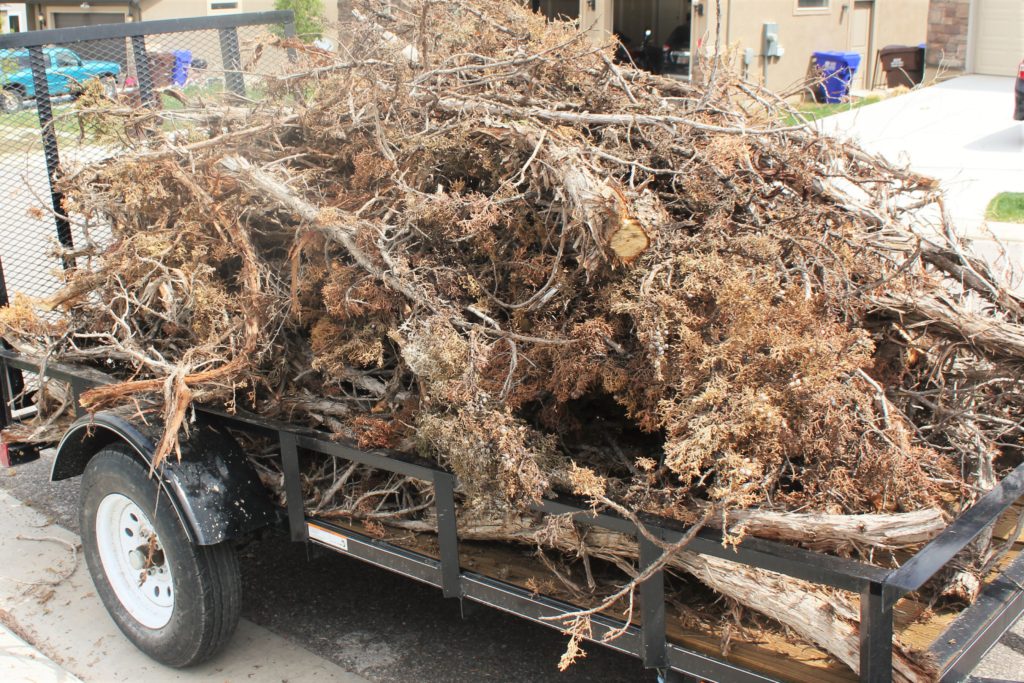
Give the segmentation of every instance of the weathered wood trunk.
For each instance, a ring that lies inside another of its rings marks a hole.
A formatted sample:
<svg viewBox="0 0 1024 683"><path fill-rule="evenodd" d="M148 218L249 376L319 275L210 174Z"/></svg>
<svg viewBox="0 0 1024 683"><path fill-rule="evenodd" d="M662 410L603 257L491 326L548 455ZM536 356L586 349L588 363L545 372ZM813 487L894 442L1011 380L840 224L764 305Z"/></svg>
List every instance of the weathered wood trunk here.
<svg viewBox="0 0 1024 683"><path fill-rule="evenodd" d="M947 526L947 522L942 512L936 509L924 509L906 513L884 514L842 515L819 513L790 513L759 510L740 510L729 513L729 531L733 534L743 533L758 537L795 543L812 550L845 553L860 548L870 548L893 550L920 545L932 539Z"/></svg>
<svg viewBox="0 0 1024 683"><path fill-rule="evenodd" d="M669 559L668 566L688 573L718 593L785 626L803 639L818 646L847 665L855 672L859 672L859 611L857 601L841 591L823 589L808 582L733 562L683 551ZM527 517L489 518L464 515L459 522L459 538L468 541L500 541L549 547L575 555L580 549L580 539L569 525L554 524L540 525ZM637 542L630 536L595 528L587 533L585 541L587 555L619 563L637 559ZM898 643L894 643L894 678L900 681L933 681L935 673L930 663L914 656ZM418 532L433 533L436 528L432 520L388 522L393 526Z"/></svg>

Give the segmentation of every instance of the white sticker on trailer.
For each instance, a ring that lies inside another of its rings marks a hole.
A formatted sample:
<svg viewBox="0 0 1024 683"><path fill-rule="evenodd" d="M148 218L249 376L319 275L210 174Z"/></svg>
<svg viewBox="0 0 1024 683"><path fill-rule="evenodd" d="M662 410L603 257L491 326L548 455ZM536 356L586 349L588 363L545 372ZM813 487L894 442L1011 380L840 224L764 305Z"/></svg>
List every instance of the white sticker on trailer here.
<svg viewBox="0 0 1024 683"><path fill-rule="evenodd" d="M331 531L308 522L308 532L311 539L333 548L347 552L348 550L348 539L344 535Z"/></svg>

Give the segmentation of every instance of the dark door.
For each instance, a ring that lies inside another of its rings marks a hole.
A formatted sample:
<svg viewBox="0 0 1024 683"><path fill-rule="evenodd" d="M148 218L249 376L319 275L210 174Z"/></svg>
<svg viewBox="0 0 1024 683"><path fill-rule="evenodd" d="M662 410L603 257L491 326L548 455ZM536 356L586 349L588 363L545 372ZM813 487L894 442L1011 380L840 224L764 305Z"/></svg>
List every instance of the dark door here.
<svg viewBox="0 0 1024 683"><path fill-rule="evenodd" d="M61 12L53 12L54 28L64 28L80 26L88 26L100 24L119 23L125 23L125 14L121 13L81 12Z"/></svg>

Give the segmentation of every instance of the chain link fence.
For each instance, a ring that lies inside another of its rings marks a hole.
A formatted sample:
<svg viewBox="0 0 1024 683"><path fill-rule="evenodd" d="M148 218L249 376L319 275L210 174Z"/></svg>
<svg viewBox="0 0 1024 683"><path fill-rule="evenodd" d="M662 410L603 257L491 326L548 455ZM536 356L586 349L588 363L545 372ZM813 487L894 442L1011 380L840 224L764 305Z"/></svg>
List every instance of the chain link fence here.
<svg viewBox="0 0 1024 683"><path fill-rule="evenodd" d="M295 54L276 39L295 34L292 13L279 11L58 29L0 36L0 306L16 295L47 298L63 284L63 275L88 248L101 247L110 237L107 226L66 215L56 179L155 139L188 134L188 117L175 118L173 113L193 101L235 103L257 101L266 90L266 78L287 72ZM135 132L114 124L103 113L145 109L157 113L146 127Z"/></svg>

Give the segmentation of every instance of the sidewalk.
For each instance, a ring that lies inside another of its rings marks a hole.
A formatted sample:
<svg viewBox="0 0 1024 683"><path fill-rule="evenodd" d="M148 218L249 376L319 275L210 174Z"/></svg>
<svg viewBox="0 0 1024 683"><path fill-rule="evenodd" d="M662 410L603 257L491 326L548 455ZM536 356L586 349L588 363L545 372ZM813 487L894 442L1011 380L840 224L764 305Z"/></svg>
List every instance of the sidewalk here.
<svg viewBox="0 0 1024 683"><path fill-rule="evenodd" d="M881 154L894 163L909 163L913 170L937 178L945 191L948 209L958 227L969 234L975 233L984 220L985 209L992 198L1001 191L1024 191L1024 124L1012 120L1014 82L1013 78L970 75L957 78L820 120L816 124L823 132L854 139L869 151ZM1003 225L1004 237L1024 234L1024 226Z"/></svg>
<svg viewBox="0 0 1024 683"><path fill-rule="evenodd" d="M94 590L75 535L49 521L39 512L26 506L6 492L0 491L0 620L6 627L0 635L0 681L6 683L37 682L84 683L144 680L148 683L179 681L299 681L351 683L366 683L366 679L347 671L295 644L243 619L229 647L211 662L185 670L168 669L146 657L124 638L106 612Z"/></svg>
<svg viewBox="0 0 1024 683"><path fill-rule="evenodd" d="M9 683L31 682L36 683L81 683L79 679L66 671L23 640L7 627L0 624L0 679Z"/></svg>

